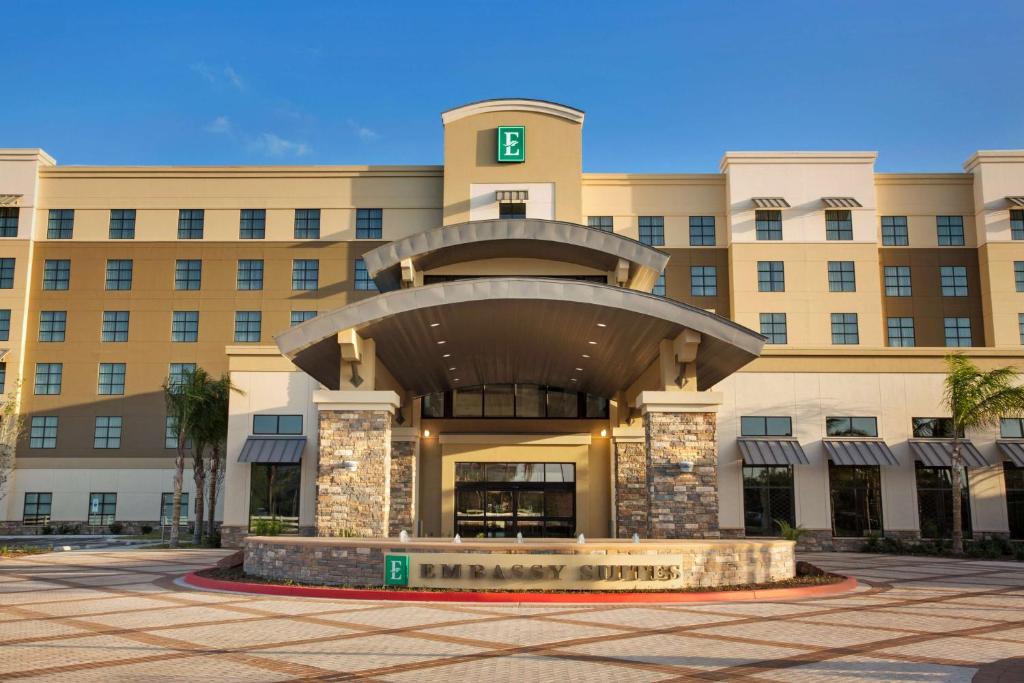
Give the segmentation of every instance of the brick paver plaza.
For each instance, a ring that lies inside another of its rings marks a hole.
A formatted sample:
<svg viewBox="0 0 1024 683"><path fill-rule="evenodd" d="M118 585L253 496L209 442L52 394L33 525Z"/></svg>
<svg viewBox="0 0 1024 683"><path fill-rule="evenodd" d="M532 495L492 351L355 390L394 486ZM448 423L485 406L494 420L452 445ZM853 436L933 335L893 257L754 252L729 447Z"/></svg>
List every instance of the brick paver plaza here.
<svg viewBox="0 0 1024 683"><path fill-rule="evenodd" d="M0 560L0 680L67 681L284 681L289 680L456 681L663 681L687 680L768 681L1023 681L1019 664L1024 655L1024 564L851 554L807 555L803 558L870 583L853 594L789 602L695 604L656 606L542 606L382 603L268 597L197 591L177 585L174 580L187 571L211 565L224 551L135 551L58 553Z"/></svg>

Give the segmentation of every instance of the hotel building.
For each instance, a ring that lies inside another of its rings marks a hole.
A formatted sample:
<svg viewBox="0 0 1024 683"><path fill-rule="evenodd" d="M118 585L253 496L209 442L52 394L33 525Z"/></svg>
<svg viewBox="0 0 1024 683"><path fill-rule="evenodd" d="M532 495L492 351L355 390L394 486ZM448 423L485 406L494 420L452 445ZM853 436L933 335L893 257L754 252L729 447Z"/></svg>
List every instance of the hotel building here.
<svg viewBox="0 0 1024 683"><path fill-rule="evenodd" d="M444 163L440 166L68 167L38 149L0 149L0 329L4 390L16 395L26 425L0 506L6 531L31 533L45 526L101 531L116 520L129 527L168 521L176 431L166 415L162 385L194 367L229 374L241 393L233 394L221 510L225 542L231 545L266 517L281 519L286 532L355 535L569 536L704 537L778 535L780 520L806 527L808 547L856 547L868 533L931 539L950 532L949 419L941 401L945 354L960 350L984 368L1024 363L1024 151L978 151L958 173L876 173L874 152L725 152L717 171L699 174L611 174L582 172L582 110L540 100L510 99L472 103L443 113ZM1024 538L1024 433L1021 420L1007 416L998 429L967 434L965 526L972 535Z"/></svg>

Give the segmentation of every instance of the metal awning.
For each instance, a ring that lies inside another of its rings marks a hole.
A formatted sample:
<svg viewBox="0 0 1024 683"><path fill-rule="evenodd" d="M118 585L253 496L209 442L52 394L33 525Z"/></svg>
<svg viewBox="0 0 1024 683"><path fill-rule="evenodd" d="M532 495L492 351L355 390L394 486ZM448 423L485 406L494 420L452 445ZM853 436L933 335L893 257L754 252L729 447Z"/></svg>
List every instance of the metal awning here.
<svg viewBox="0 0 1024 683"><path fill-rule="evenodd" d="M855 208L862 208L862 205L859 201L852 197L823 197L822 202L826 208L834 209Z"/></svg>
<svg viewBox="0 0 1024 683"><path fill-rule="evenodd" d="M753 197L752 201L755 207L759 209L777 209L790 208L790 204L782 197Z"/></svg>
<svg viewBox="0 0 1024 683"><path fill-rule="evenodd" d="M952 447L953 443L951 439L911 439L909 443L918 460L929 467L950 467L952 462ZM972 468L981 467L986 467L990 465L970 440L961 440L961 455L966 467Z"/></svg>
<svg viewBox="0 0 1024 683"><path fill-rule="evenodd" d="M899 462L885 442L879 439L824 439L823 442L831 460L837 465L846 466L873 466L877 465L898 466Z"/></svg>
<svg viewBox="0 0 1024 683"><path fill-rule="evenodd" d="M273 464L292 464L299 463L307 438L303 436L288 437L272 436L249 436L243 446L239 455L238 462Z"/></svg>
<svg viewBox="0 0 1024 683"><path fill-rule="evenodd" d="M744 464L749 465L786 465L809 464L809 460L799 443L796 439L770 438L751 438L739 438L738 442Z"/></svg>
<svg viewBox="0 0 1024 683"><path fill-rule="evenodd" d="M1024 196L1007 196L1006 198L1009 204L1020 207L1024 207Z"/></svg>
<svg viewBox="0 0 1024 683"><path fill-rule="evenodd" d="M1024 440L997 440L997 444L1002 452L1006 455L1008 459L1018 467L1024 467Z"/></svg>
<svg viewBox="0 0 1024 683"><path fill-rule="evenodd" d="M517 202L523 202L528 201L528 190L498 190L495 194L496 201L500 203Z"/></svg>

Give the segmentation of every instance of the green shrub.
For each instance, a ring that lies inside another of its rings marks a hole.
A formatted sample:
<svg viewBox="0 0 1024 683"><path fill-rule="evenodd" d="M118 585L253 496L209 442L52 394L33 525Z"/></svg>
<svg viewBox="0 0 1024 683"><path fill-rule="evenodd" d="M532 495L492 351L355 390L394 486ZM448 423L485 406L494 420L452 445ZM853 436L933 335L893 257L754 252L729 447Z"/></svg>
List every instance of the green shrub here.
<svg viewBox="0 0 1024 683"><path fill-rule="evenodd" d="M876 533L869 533L867 539L861 549L862 552L873 553L881 552L880 545L880 536Z"/></svg>
<svg viewBox="0 0 1024 683"><path fill-rule="evenodd" d="M779 527L782 538L786 540L797 541L807 532L807 529L800 525L794 526L790 525L786 520L776 519L775 522Z"/></svg>
<svg viewBox="0 0 1024 683"><path fill-rule="evenodd" d="M251 534L259 536L275 536L281 534L283 529L283 524L277 517L268 519L264 518L255 520L251 525Z"/></svg>
<svg viewBox="0 0 1024 683"><path fill-rule="evenodd" d="M57 533L61 535L78 534L80 530L80 525L76 523L61 523L57 528Z"/></svg>
<svg viewBox="0 0 1024 683"><path fill-rule="evenodd" d="M40 531L42 535L52 535L54 532L54 528L49 525L45 525L41 527Z"/></svg>
<svg viewBox="0 0 1024 683"><path fill-rule="evenodd" d="M116 521L108 525L109 533L116 535L121 534L124 529L124 525L121 523Z"/></svg>
<svg viewBox="0 0 1024 683"><path fill-rule="evenodd" d="M140 527L140 531L142 535L147 535L153 532L153 527L150 525L141 525Z"/></svg>

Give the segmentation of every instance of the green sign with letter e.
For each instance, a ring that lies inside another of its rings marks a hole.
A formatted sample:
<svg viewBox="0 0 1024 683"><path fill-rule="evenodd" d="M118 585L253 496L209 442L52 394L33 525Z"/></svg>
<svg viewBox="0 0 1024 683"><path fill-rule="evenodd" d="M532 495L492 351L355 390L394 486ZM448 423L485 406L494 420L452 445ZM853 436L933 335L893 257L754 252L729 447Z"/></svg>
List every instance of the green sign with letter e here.
<svg viewBox="0 0 1024 683"><path fill-rule="evenodd" d="M497 162L516 163L525 162L525 126L498 126L497 131Z"/></svg>
<svg viewBox="0 0 1024 683"><path fill-rule="evenodd" d="M408 556L402 555L385 555L385 585L390 586L407 586L409 579L409 560Z"/></svg>

